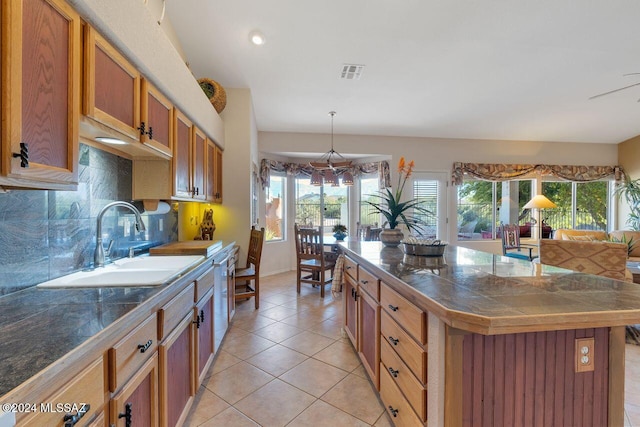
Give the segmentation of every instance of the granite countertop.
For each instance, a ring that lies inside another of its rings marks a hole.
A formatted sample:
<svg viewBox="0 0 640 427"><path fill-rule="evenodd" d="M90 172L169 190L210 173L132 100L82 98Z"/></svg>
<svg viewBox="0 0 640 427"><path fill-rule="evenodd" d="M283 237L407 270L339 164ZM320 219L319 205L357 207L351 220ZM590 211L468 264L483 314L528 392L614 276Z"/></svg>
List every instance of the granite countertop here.
<svg viewBox="0 0 640 427"><path fill-rule="evenodd" d="M401 248L386 248L379 242L348 241L340 244L363 266L377 272L380 278L423 309L432 312L449 325L477 333L491 334L569 329L588 327L619 326L640 323L640 285L572 271L460 247L448 246L442 258L421 257L405 255Z"/></svg>
<svg viewBox="0 0 640 427"><path fill-rule="evenodd" d="M170 287L171 283L166 285L147 287L120 287L47 289L31 287L0 297L0 342L0 396L4 395L22 383L92 338L104 331L121 318ZM183 273L181 277L196 269L206 262L216 258L217 253L222 253L232 248L235 243L224 244L219 251Z"/></svg>

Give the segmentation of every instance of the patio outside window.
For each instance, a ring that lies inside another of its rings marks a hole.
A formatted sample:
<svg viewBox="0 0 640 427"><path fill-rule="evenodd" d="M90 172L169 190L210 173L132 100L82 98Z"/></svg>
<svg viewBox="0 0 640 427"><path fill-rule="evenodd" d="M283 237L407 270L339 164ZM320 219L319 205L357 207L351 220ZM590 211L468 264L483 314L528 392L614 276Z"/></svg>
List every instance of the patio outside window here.
<svg viewBox="0 0 640 427"><path fill-rule="evenodd" d="M284 239L285 221L285 217L283 214L285 207L285 199L286 177L272 174L269 181L269 187L266 188L266 204L265 208L266 214L266 220L265 241L278 241Z"/></svg>

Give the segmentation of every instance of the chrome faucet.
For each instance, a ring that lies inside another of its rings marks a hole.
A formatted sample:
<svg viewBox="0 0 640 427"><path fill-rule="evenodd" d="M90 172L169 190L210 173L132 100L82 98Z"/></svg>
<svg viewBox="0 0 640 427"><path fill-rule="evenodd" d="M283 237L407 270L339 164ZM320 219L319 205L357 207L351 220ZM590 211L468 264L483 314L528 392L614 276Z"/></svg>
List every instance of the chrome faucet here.
<svg viewBox="0 0 640 427"><path fill-rule="evenodd" d="M94 254L94 266L95 268L104 266L105 260L105 255L102 243L102 219L106 211L110 208L116 206L120 206L128 208L135 214L136 220L136 230L145 232L146 228L139 211L135 206L130 203L122 201L115 201L104 206L99 213L97 217L96 236L96 246Z"/></svg>

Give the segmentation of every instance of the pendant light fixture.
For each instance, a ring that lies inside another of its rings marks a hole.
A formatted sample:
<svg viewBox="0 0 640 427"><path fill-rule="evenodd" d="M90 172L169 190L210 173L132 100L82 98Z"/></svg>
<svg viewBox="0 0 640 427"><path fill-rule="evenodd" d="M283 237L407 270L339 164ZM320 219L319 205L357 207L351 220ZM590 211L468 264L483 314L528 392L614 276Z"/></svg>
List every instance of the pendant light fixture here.
<svg viewBox="0 0 640 427"><path fill-rule="evenodd" d="M352 166L352 161L346 159L334 149L334 134L333 123L336 112L331 110L329 114L331 117L331 149L317 160L309 163L313 170L311 177L311 185L320 186L324 183L334 186L339 186L339 177L342 173L342 184L349 186L353 185L353 177L351 173L348 169Z"/></svg>

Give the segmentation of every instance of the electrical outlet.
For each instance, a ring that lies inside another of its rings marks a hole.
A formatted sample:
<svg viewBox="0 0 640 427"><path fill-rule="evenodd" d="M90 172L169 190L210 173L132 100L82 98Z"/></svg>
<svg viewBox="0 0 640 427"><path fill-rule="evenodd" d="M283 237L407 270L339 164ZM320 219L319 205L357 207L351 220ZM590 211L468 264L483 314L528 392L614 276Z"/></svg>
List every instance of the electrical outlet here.
<svg viewBox="0 0 640 427"><path fill-rule="evenodd" d="M594 371L595 340L592 336L591 338L579 338L575 340L575 373Z"/></svg>

